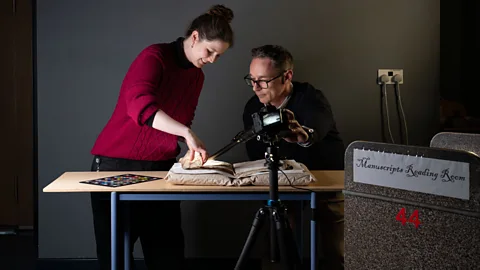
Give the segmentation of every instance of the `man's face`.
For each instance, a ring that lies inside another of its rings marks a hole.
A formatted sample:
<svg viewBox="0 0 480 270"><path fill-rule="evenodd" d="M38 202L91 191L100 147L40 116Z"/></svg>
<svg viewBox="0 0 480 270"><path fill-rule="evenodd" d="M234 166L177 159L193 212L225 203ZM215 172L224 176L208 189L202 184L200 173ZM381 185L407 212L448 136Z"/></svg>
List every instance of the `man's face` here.
<svg viewBox="0 0 480 270"><path fill-rule="evenodd" d="M250 65L250 72L249 76L251 80L253 90L259 99L261 103L265 104L278 102L282 98L281 95L285 89L286 83L284 79L284 71L275 68L272 61L268 58L253 58Z"/></svg>

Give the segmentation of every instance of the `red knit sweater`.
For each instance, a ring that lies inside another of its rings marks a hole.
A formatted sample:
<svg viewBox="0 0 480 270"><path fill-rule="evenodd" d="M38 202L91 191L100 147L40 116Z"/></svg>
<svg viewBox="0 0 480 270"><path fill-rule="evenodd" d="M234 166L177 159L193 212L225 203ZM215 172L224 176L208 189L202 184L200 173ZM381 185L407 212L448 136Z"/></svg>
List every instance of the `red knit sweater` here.
<svg viewBox="0 0 480 270"><path fill-rule="evenodd" d="M176 42L150 45L139 54L131 65L123 81L115 109L108 122L99 135L91 151L93 155L139 160L157 161L175 158L179 154L178 137L155 129L145 124L145 121L160 109L177 121L187 126L191 125L204 80L204 75L201 69L194 67L186 58L183 50L182 39L178 38Z"/></svg>

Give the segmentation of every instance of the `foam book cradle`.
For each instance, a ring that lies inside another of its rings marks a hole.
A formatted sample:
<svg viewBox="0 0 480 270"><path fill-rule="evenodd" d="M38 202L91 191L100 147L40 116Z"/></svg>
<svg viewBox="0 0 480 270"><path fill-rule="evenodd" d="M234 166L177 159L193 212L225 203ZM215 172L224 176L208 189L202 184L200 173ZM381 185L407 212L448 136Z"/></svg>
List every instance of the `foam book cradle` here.
<svg viewBox="0 0 480 270"><path fill-rule="evenodd" d="M241 162L231 164L223 161L209 160L199 168L189 169L183 168L180 162L175 163L168 172L165 178L167 182L178 185L208 185L231 186L260 185L269 185L269 172L264 159L260 160ZM307 185L316 180L305 165L294 160L282 160L278 173L278 185L287 185L302 186Z"/></svg>

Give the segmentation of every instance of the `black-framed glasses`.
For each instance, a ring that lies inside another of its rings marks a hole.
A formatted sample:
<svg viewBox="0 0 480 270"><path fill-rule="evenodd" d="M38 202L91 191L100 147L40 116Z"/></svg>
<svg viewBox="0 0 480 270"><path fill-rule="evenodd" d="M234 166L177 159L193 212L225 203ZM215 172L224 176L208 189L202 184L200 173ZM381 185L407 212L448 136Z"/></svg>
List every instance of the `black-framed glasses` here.
<svg viewBox="0 0 480 270"><path fill-rule="evenodd" d="M264 89L268 88L268 83L284 75L285 71L283 71L278 75L271 79L267 80L254 80L248 75L245 76L244 79L247 85L253 87L256 83L260 88Z"/></svg>

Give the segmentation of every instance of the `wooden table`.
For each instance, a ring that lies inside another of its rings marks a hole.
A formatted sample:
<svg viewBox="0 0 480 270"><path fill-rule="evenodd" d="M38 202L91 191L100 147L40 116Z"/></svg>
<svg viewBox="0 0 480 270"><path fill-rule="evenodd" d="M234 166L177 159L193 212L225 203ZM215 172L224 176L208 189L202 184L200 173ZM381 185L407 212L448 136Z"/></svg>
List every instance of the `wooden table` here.
<svg viewBox="0 0 480 270"><path fill-rule="evenodd" d="M119 187L108 187L79 183L81 181L129 173L164 178L168 172L162 171L104 171L100 172L66 172L52 182L43 189L44 192L111 192L111 249L112 269L117 270L118 255L120 251L117 245L117 214L121 205L118 201L125 201L186 200L222 200L226 201L245 200L269 200L269 186L195 186L173 185L163 180L158 180ZM279 186L279 199L284 200L310 201L312 212L316 207L316 195L328 195L343 191L344 187L344 171L311 171L317 181L307 186L299 186L300 190L290 186ZM311 255L311 269L316 269L316 220L312 218L310 239ZM130 254L129 237L129 228L122 225L124 237L123 254ZM125 264L125 269L130 269L130 256L124 256ZM128 211L128 207L120 210ZM244 255L242 251L241 257Z"/></svg>

